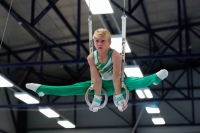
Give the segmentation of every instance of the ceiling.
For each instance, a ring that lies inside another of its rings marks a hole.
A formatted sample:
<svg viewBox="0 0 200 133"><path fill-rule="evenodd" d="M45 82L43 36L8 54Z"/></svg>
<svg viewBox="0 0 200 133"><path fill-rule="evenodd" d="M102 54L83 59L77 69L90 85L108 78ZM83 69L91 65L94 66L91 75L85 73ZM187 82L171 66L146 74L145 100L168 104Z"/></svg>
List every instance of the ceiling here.
<svg viewBox="0 0 200 133"><path fill-rule="evenodd" d="M85 0L14 0L12 6L4 35L4 31L11 1L12 0L0 0L0 37L5 36L0 40L3 40L0 51L0 72L24 90L26 91L25 87L25 83L32 82L53 85L64 85L89 80L90 76L89 68L87 63L86 58L89 53L88 48L88 22L89 10ZM152 74L163 68L167 69L171 72L178 71L179 75L183 70L185 74L183 82L188 81L192 76L192 71L196 73L198 78L200 62L200 16L199 12L200 0L126 0L125 11L127 17L126 33L128 42L131 49L131 53L126 54L126 61L127 65L137 63L140 67L144 75ZM112 14L92 15L92 27L93 31L99 27L107 28L113 35L121 33L121 17L123 14L123 0L110 0L114 13ZM173 89L179 77L172 77L170 83L166 81L169 86L160 86L156 89ZM187 84L179 89L192 88L191 84L189 88ZM199 88L198 84L192 87Z"/></svg>

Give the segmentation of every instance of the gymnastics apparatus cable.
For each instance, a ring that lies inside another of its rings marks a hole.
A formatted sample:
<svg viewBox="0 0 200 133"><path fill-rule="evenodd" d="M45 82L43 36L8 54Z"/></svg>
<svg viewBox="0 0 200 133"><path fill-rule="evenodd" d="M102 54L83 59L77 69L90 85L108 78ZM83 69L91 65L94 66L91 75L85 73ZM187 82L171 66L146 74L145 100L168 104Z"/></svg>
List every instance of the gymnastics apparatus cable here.
<svg viewBox="0 0 200 133"><path fill-rule="evenodd" d="M1 39L0 48L1 49L3 42L4 37L7 26L9 17L10 15L10 11L12 7L13 1L14 0L12 0L10 6L7 17L6 22L4 29L3 34Z"/></svg>
<svg viewBox="0 0 200 133"><path fill-rule="evenodd" d="M124 88L126 92L126 96L124 106L125 107L127 106L129 99L129 91L125 84L124 83L124 72L125 56L125 51L126 35L126 21L127 17L125 13L125 0L124 1L124 12L121 18L122 20L122 54L121 52L122 58L121 75L121 88ZM94 90L94 86L92 80L92 74L91 76L91 85L86 92L85 96L85 100L87 104L92 111L96 112L99 110L97 109L102 109L107 104L108 98L106 91L102 88L102 90L101 90L104 94L105 98L103 104L97 107L92 107L92 105L89 100L88 95L91 90ZM93 46L92 31L92 22L90 6L90 0L89 2L89 14L88 19L89 35L89 45L90 53L93 53ZM123 106L119 105L116 101L114 97L115 97L115 91L113 95L113 100L116 107L117 107L119 111L123 112Z"/></svg>
<svg viewBox="0 0 200 133"><path fill-rule="evenodd" d="M85 100L89 107L93 112L97 112L99 110L97 109L102 109L106 105L108 100L108 96L106 92L102 87L102 90L101 91L103 92L105 97L104 102L103 104L97 107L93 107L93 108L91 107L92 105L89 100L88 95L91 90L94 90L94 85L92 79L92 74L91 76L91 85L87 90L85 96ZM93 46L92 31L92 20L91 15L90 4L90 0L89 1L89 14L88 19L89 35L89 45L90 53L93 53Z"/></svg>

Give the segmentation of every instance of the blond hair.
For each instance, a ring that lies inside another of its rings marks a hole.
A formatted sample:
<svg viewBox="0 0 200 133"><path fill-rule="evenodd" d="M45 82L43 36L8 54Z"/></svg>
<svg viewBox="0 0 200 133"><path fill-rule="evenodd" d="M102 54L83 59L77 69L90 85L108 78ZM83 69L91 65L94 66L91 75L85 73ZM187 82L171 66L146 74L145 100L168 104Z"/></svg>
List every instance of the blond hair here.
<svg viewBox="0 0 200 133"><path fill-rule="evenodd" d="M93 39L98 38L105 39L111 41L111 36L110 32L106 29L102 28L100 28L96 30L93 35Z"/></svg>

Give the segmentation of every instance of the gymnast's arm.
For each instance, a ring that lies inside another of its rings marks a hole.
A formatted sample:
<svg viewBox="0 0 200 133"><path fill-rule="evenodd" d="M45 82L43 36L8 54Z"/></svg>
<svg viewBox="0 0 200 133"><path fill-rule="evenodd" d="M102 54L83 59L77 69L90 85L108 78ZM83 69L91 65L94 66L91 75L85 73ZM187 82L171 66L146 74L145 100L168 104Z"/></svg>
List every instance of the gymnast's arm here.
<svg viewBox="0 0 200 133"><path fill-rule="evenodd" d="M121 55L116 51L114 50L112 55L113 69L113 84L115 89L116 95L121 94L121 86L120 73L121 69L122 59Z"/></svg>
<svg viewBox="0 0 200 133"><path fill-rule="evenodd" d="M102 82L98 71L94 63L94 60L92 54L88 55L87 59L90 67L90 71L92 76L92 79L90 80L92 80L94 85L95 95L100 96L102 87Z"/></svg>

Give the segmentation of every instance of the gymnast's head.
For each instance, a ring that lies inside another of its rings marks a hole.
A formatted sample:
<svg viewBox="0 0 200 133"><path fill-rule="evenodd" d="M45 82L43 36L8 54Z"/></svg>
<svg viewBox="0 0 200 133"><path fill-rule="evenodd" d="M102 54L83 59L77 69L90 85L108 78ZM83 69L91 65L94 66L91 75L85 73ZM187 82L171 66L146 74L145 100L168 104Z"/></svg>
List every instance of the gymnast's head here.
<svg viewBox="0 0 200 133"><path fill-rule="evenodd" d="M93 35L93 39L99 39L108 40L110 43L111 39L111 34L110 33L107 29L101 28L100 28L96 30Z"/></svg>
<svg viewBox="0 0 200 133"><path fill-rule="evenodd" d="M93 35L94 43L95 48L100 52L103 53L109 49L111 42L111 36L109 31L105 29L101 28L100 28L96 30Z"/></svg>

